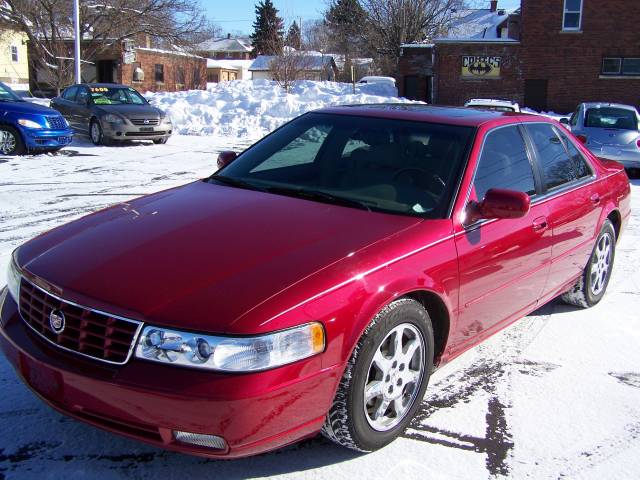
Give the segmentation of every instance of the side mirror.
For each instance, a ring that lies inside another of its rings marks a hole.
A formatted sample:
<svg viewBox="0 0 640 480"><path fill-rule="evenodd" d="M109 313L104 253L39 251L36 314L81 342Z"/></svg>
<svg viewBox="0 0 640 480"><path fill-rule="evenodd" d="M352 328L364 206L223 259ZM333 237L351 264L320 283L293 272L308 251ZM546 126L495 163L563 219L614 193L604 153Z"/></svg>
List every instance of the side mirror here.
<svg viewBox="0 0 640 480"><path fill-rule="evenodd" d="M561 117L563 118L560 118L559 122L564 125L569 125L569 119L565 117Z"/></svg>
<svg viewBox="0 0 640 480"><path fill-rule="evenodd" d="M526 193L512 190L500 189L491 189L485 193L484 199L479 203L471 203L467 208L467 223L470 224L481 219L512 219L524 217L529 211L530 207L530 197Z"/></svg>
<svg viewBox="0 0 640 480"><path fill-rule="evenodd" d="M232 151L223 151L218 155L217 162L218 169L220 169L224 167L230 163L237 158L237 153L236 153Z"/></svg>

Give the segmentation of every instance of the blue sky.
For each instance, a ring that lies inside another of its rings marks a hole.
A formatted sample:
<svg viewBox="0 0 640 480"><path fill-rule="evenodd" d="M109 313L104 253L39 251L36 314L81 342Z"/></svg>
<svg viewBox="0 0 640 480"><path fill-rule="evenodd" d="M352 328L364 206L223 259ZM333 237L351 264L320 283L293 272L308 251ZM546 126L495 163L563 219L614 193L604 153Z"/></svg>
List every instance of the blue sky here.
<svg viewBox="0 0 640 480"><path fill-rule="evenodd" d="M252 24L255 18L255 6L258 0L201 0L202 5L207 9L208 15L222 28L223 33L240 31L248 34L252 32ZM285 21L285 25L289 25L295 20L299 20L301 16L303 21L320 18L329 0L272 0ZM499 0L499 7L504 8L515 8L519 6L521 0ZM486 0L487 6L490 2Z"/></svg>

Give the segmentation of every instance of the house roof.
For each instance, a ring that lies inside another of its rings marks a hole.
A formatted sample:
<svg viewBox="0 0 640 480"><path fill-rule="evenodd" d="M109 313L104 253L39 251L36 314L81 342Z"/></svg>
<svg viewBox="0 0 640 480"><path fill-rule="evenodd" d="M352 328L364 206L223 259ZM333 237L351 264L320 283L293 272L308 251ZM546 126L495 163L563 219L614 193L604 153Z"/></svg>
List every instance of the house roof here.
<svg viewBox="0 0 640 480"><path fill-rule="evenodd" d="M227 37L222 37L224 38L211 39L201 43L197 47L198 50L215 52L251 52L253 48L251 40L249 37L235 37L231 38Z"/></svg>
<svg viewBox="0 0 640 480"><path fill-rule="evenodd" d="M301 62L304 63L305 70L312 71L320 71L324 70L328 67L335 65L334 57L325 55L326 56L311 55L305 54L307 55L300 55ZM267 55L259 55L253 62L249 68L249 71L271 71L271 62L278 57Z"/></svg>
<svg viewBox="0 0 640 480"><path fill-rule="evenodd" d="M502 10L492 11L489 9L463 9L454 13L448 30L446 34L435 39L434 42L471 41L502 41L511 42L516 41L513 39L498 37L499 27L508 20L509 16L518 10Z"/></svg>
<svg viewBox="0 0 640 480"><path fill-rule="evenodd" d="M221 60L211 59L207 59L207 68L219 68L235 70L245 70L249 68L253 62L252 60L227 59Z"/></svg>

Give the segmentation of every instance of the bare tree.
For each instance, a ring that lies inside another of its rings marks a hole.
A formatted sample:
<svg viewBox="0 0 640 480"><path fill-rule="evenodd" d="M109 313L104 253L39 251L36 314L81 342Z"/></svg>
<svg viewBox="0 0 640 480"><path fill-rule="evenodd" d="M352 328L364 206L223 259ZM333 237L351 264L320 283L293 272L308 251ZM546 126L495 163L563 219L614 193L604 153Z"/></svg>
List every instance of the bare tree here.
<svg viewBox="0 0 640 480"><path fill-rule="evenodd" d="M292 48L285 47L280 55L274 57L271 61L270 68L273 73L273 78L279 86L289 92L295 81L305 79L306 74L313 68L316 59L302 51L296 50Z"/></svg>
<svg viewBox="0 0 640 480"><path fill-rule="evenodd" d="M207 25L199 3L195 0L80 0L80 7L82 50L82 59L89 62L98 54L116 46L122 40L146 34L166 44L184 46ZM27 34L29 42L31 67L51 72L45 82L58 91L72 81L73 63L73 21L72 2L68 0L2 0L0 4L0 15L8 25Z"/></svg>
<svg viewBox="0 0 640 480"><path fill-rule="evenodd" d="M401 45L405 43L417 42L432 38L444 29L449 22L452 14L456 10L465 6L464 0L362 0L362 6L367 14L368 22L367 37L370 44L379 55L378 66L386 73L396 73Z"/></svg>
<svg viewBox="0 0 640 480"><path fill-rule="evenodd" d="M308 20L303 23L304 26L302 30L302 43L303 49L324 52L328 52L330 47L330 32L327 26L323 20Z"/></svg>

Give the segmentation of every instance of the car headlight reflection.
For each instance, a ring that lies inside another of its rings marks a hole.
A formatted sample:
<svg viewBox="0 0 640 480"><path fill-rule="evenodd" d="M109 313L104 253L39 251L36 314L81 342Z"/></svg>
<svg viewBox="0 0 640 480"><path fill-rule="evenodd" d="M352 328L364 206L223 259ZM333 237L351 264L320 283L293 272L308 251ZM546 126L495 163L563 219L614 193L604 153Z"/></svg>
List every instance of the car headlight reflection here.
<svg viewBox="0 0 640 480"><path fill-rule="evenodd" d="M116 115L112 114L106 114L103 118L103 120L109 123L120 124L124 123L124 120L120 117Z"/></svg>
<svg viewBox="0 0 640 480"><path fill-rule="evenodd" d="M280 366L313 356L325 350L325 336L323 326L316 321L301 326L264 335L248 337L225 337L183 332L150 326L145 327L136 347L136 357L158 362L228 372L247 372L264 370Z"/></svg>
<svg viewBox="0 0 640 480"><path fill-rule="evenodd" d="M18 124L19 124L24 127L34 129L40 129L44 128L44 126L32 120L26 119L18 119Z"/></svg>

